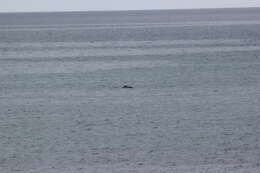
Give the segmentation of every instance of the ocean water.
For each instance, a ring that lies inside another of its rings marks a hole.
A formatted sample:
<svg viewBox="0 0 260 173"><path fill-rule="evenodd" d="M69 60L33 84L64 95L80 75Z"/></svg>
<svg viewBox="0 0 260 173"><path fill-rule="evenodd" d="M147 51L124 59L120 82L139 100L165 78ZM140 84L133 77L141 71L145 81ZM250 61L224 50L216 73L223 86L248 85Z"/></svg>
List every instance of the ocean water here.
<svg viewBox="0 0 260 173"><path fill-rule="evenodd" d="M247 8L243 9L168 10L144 11L37 13L0 13L0 173L20 172L25 173L102 172L143 172L256 172L260 172L260 14L260 8ZM124 85L132 86L132 89L123 89Z"/></svg>

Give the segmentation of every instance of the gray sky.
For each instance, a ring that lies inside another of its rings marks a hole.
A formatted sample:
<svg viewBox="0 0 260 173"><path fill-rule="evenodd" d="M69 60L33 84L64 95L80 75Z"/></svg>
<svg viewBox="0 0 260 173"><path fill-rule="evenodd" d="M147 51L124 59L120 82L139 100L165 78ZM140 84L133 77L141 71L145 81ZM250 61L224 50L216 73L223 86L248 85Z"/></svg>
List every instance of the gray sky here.
<svg viewBox="0 0 260 173"><path fill-rule="evenodd" d="M127 10L150 9L171 9L194 8L212 8L235 7L260 7L260 0L0 0L0 12L26 11L77 11L100 10Z"/></svg>

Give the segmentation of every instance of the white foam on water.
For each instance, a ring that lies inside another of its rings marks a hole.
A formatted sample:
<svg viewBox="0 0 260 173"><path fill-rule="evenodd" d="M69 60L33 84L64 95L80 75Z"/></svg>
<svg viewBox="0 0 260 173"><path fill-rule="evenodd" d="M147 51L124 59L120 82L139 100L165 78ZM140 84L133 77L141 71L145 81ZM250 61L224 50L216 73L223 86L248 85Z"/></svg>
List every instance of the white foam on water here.
<svg viewBox="0 0 260 173"><path fill-rule="evenodd" d="M84 47L88 48L109 47L113 48L114 47L122 47L143 46L160 46L181 45L207 45L232 44L236 45L243 44L248 41L247 40L239 39L205 39L201 40L166 40L144 41L109 41L87 42L36 42L31 42L9 43L1 43L0 41L0 48L60 48L58 47L67 48L80 48Z"/></svg>
<svg viewBox="0 0 260 173"><path fill-rule="evenodd" d="M95 49L89 49L83 50L85 49L61 50L55 50L43 51L39 50L35 51L26 51L22 52L18 51L17 52L13 51L0 52L0 59L9 59L7 58L13 59L44 58L48 59L60 57L82 57L115 56L137 56L144 55L142 56L149 55L179 55L183 54L206 53L229 52L237 51L236 52L256 51L260 51L260 46L220 46L216 47L199 47L177 48L147 48L143 49L133 48L121 48L101 49L103 48Z"/></svg>
<svg viewBox="0 0 260 173"><path fill-rule="evenodd" d="M72 30L93 30L120 29L130 29L151 28L158 28L187 27L208 26L226 26L247 25L259 25L260 21L258 20L242 20L238 21L214 21L192 22L187 22L165 23L142 23L138 24L134 23L128 24L118 24L96 25L88 25L90 24L82 25L83 24L77 25L32 25L14 26L16 25L10 26L4 26L0 27L0 32L21 31L54 31L59 30L57 31Z"/></svg>
<svg viewBox="0 0 260 173"><path fill-rule="evenodd" d="M199 63L194 64L192 63L180 63L182 64L172 62L167 60L151 60L153 61L145 60L146 61L140 60L142 61L119 61L101 62L103 61L97 62L98 61L90 62L84 62L86 63L78 62L40 62L22 63L18 63L7 65L6 63L0 64L0 75L23 74L41 74L62 73L66 74L70 73L73 74L91 72L101 70L127 69L145 68L146 69L157 67L187 67L215 67L219 66L224 67L229 67L231 68L235 66L242 67L247 67L251 65L258 66L260 65L260 63L241 62L219 63L203 63L205 64Z"/></svg>

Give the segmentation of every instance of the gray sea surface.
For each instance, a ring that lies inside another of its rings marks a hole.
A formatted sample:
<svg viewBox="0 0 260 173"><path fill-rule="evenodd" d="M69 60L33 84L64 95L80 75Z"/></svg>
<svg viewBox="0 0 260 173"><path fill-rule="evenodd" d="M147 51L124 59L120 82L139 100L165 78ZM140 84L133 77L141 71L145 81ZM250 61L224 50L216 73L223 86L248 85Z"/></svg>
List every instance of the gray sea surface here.
<svg viewBox="0 0 260 173"><path fill-rule="evenodd" d="M112 173L171 173L228 173L260 173L260 8L245 8L241 9L168 10L100 12L27 13L0 13L0 173ZM123 88L126 84L134 88Z"/></svg>

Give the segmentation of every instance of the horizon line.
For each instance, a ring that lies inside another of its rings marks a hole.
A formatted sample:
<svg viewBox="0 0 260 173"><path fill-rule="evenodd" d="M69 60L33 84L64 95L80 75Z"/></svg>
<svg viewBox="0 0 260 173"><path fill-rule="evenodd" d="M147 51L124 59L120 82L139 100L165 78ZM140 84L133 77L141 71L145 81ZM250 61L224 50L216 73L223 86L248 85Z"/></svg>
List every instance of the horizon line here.
<svg viewBox="0 0 260 173"><path fill-rule="evenodd" d="M89 12L119 12L144 11L161 11L174 10L178 11L179 10L207 10L230 9L243 9L256 8L254 9L260 8L260 6L258 7L254 7L251 6L247 7L211 7L193 8L173 8L155 9L133 9L115 10L80 10L64 10L46 11L11 11L1 12L0 10L0 14L21 13L72 13Z"/></svg>

